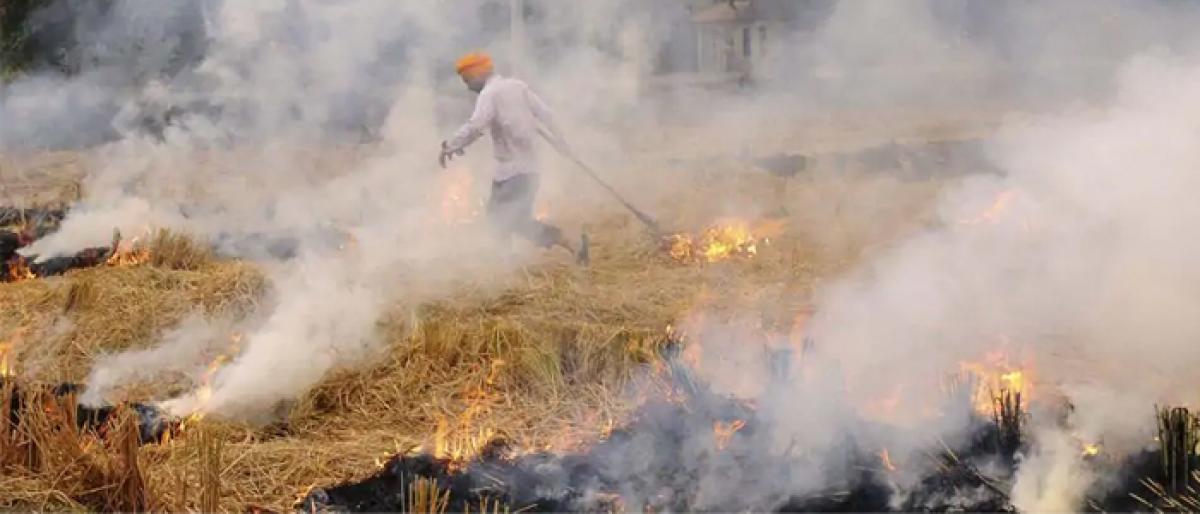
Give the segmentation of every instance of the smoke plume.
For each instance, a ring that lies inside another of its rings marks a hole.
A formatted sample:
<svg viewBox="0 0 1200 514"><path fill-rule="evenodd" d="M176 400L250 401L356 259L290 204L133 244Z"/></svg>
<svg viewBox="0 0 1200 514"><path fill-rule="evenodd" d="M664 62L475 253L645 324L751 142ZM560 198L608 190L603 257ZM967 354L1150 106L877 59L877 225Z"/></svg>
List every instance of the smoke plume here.
<svg viewBox="0 0 1200 514"><path fill-rule="evenodd" d="M1189 194L1200 187L1200 149L1192 135L1200 132L1200 72L1191 35L1200 7L1164 1L956 2L935 0L883 2L790 2L799 17L765 27L769 46L752 92L694 89L654 95L647 70L680 68L688 48L662 49L690 13L672 2L532 2L522 75L555 106L574 145L605 167L628 155L631 141L692 124L676 151L725 153L772 148L812 121L863 108L931 113L991 104L1038 111L1033 120L1008 119L986 154L1002 174L971 174L938 196L938 226L919 232L819 290L808 334L815 343L804 365L823 372L796 384L747 384L746 371L766 367L765 356L746 354L713 374L730 378L730 389L763 398L783 434L780 445L815 450L829 447L846 427L850 411L895 397L889 420L904 425L930 421L932 433L954 434L963 419L926 420L927 404L941 396L945 374L997 350L1036 373L1035 386L1060 393L1075 407L1068 427L1039 426L1039 447L1021 465L1015 500L1029 510L1072 508L1087 477L1074 467L1073 440L1100 440L1117 451L1136 451L1147 439L1148 424L1130 417L1156 402L1185 402L1200 323L1193 314L1200 306L1200 244L1191 238L1200 210ZM154 225L186 231L236 256L262 259L272 287L233 361L212 376L211 393L198 390L165 403L176 415L201 410L246 417L304 393L334 369L359 365L382 348L374 323L395 303L428 301L457 281L475 281L486 291L503 289L505 273L529 261L527 253L503 260L492 242L469 227L444 225L436 216L442 180L435 162L438 142L469 114L471 99L450 71L454 56L479 47L507 55L507 3L278 0L145 3L119 0L106 13L83 12L73 28L72 77L40 71L0 90L0 148L20 150L85 145L97 165L84 183L87 195L57 232L27 250L44 257L108 242L113 226L130 235ZM164 337L159 347L100 358L89 382L91 400L144 373L197 369L220 330L192 320ZM763 480L763 498L818 488L835 475L820 458L800 463L782 483ZM483 184L489 179L486 144L455 164ZM547 189L579 210L599 201L565 186L560 176ZM654 184L641 194L661 199L673 190L631 172L613 178L620 185ZM866 225L870 213L838 211L830 220ZM290 259L275 259L277 241L291 241ZM724 327L706 328L710 338L733 340ZM916 441L895 441L899 460Z"/></svg>

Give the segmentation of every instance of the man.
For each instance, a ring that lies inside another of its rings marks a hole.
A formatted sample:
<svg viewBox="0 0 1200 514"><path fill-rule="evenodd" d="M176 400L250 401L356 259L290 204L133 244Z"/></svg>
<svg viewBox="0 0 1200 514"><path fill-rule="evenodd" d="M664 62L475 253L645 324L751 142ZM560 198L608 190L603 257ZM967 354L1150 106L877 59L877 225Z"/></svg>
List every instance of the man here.
<svg viewBox="0 0 1200 514"><path fill-rule="evenodd" d="M496 163L487 210L489 220L507 243L516 233L543 248L560 246L573 253L580 264L588 264L587 237L583 236L578 252L566 240L561 229L533 219L533 206L539 181L535 141L540 133L561 152L570 156L570 150L554 122L549 108L523 81L495 74L490 56L480 53L471 53L458 60L456 68L467 88L479 94L472 117L448 140L443 142L439 162L444 169L447 160L463 153L463 149L479 138L486 131L491 133Z"/></svg>

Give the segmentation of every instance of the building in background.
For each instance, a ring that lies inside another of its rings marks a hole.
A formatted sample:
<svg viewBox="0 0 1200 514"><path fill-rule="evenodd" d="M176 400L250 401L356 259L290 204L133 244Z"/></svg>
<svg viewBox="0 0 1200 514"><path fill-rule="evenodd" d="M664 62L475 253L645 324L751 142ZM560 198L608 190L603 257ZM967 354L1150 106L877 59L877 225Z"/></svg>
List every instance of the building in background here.
<svg viewBox="0 0 1200 514"><path fill-rule="evenodd" d="M696 45L696 72L713 78L720 77L745 82L763 74L763 69L770 61L771 52L781 47L799 31L819 26L833 10L833 0L710 0L706 2L691 2L692 16Z"/></svg>

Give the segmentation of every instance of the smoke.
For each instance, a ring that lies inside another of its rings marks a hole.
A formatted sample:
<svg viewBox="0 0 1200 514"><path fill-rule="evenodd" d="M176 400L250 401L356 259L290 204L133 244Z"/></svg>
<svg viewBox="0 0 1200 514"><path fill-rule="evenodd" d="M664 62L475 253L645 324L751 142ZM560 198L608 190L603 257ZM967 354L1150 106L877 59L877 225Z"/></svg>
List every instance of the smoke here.
<svg viewBox="0 0 1200 514"><path fill-rule="evenodd" d="M1077 511L1082 504L1084 494L1094 478L1091 472L1077 465L1079 452L1077 444L1060 431L1047 430L1034 434L1037 444L1032 453L1022 464L1022 469L1013 487L1012 498L1014 506L1024 512L1060 512Z"/></svg>
<svg viewBox="0 0 1200 514"><path fill-rule="evenodd" d="M1199 272L1188 264L1200 258L1200 245L1187 235L1200 220L1200 210L1190 198L1200 181L1194 172L1200 153L1191 136L1200 130L1200 70L1192 53L1148 53L1129 60L1112 81L1117 87L1106 104L1042 114L1029 120L1012 120L988 143L988 156L1004 173L966 176L937 196L937 225L898 242L843 277L822 286L814 300L817 308L803 335L815 342L800 362L805 372L784 384L771 384L769 352L757 345L769 340L753 323L703 320L687 332L701 334L697 358L707 379L724 392L752 398L788 446L816 456L851 431L858 416L920 431L884 439L892 456L903 463L919 461L919 450L938 438L960 438L968 427L965 416L943 416L947 378L959 373L962 363L983 361L997 353L1031 382L1027 396L1037 403L1029 432L1035 447L1019 462L1012 500L1024 511L1075 510L1097 477L1080 459L1083 443L1103 442L1106 455L1119 459L1147 448L1153 439L1152 405L1190 404L1198 399L1191 388L1200 322L1189 314L1200 308ZM797 462L795 482L763 483L763 498L785 491L808 491L839 479L822 457ZM1060 396L1073 407L1065 423L1055 414ZM901 482L921 477L924 470L917 466L903 470Z"/></svg>
<svg viewBox="0 0 1200 514"><path fill-rule="evenodd" d="M1016 362L1030 363L1043 393L1062 392L1074 407L1068 434L1054 432L1044 418L1038 454L1022 464L1018 492L1023 507L1038 510L1073 506L1079 495L1062 497L1038 491L1079 492L1079 448L1065 448L1067 436L1115 442L1112 453L1138 450L1150 441L1149 405L1196 400L1181 384L1190 384L1193 341L1200 335L1200 323L1187 314L1200 306L1194 285L1199 276L1186 263L1200 257L1200 247L1185 236L1200 217L1187 192L1198 186L1193 170L1200 156L1186 136L1196 131L1195 115L1200 99L1192 92L1200 76L1191 59L1147 56L1135 60L1121 71L1115 103L1103 109L1047 116L1035 122L1010 126L992 147L992 156L1008 174L1002 177L976 177L945 193L940 200L942 228L921 233L822 292L811 328L821 358L836 362L856 403L887 396L898 384L904 387L899 413L920 413L921 403L939 395L939 378L954 371L959 362L976 361L994 350L1007 351ZM1130 412L1147 412L1143 419L1130 419Z"/></svg>
<svg viewBox="0 0 1200 514"><path fill-rule="evenodd" d="M438 142L469 114L471 99L450 71L455 56L476 47L494 50L504 70L507 32L487 25L502 2L415 4L370 0L337 3L284 0L249 4L236 2L166 3L153 10L139 10L135 2L117 2L112 11L78 22L90 29L73 31L82 46L116 44L137 58L135 65L95 58L70 80L37 75L18 83L2 104L18 120L4 144L19 147L53 146L63 141L24 128L61 121L56 113L19 110L20 106L52 102L69 87L47 92L24 88L41 80L61 80L72 87L86 88L99 99L93 117L105 120L118 138L89 151L96 166L84 183L86 195L57 232L22 251L43 258L109 242L113 228L132 235L153 227L168 227L214 243L222 253L262 259L285 254L291 260L264 263L272 292L245 335L242 350L201 389L163 404L176 415L201 410L246 417L304 393L333 369L356 366L382 348L375 326L382 312L397 301L416 303L438 298L451 283L474 282L485 292L503 286L506 272L528 261L529 254L519 251L510 258L476 227L447 225L440 215L442 178L434 160ZM561 90L549 95L569 132L592 112L619 112L603 107L627 104L638 92L627 78L639 70L628 58L653 35L644 19L634 17L614 30L584 20L617 17L619 4L599 4L579 11L548 3L533 13L543 19L530 38L564 38L570 26L588 28L565 39L564 52L545 56L533 53L536 87ZM105 357L91 373L88 400L98 401L123 382L196 364L198 345L212 339L212 329L188 322L153 349ZM138 26L202 26L204 52L187 65L170 68L184 43ZM455 171L485 182L489 174L486 143L478 145ZM584 87L583 76L610 69L614 87ZM603 139L603 128L594 126L571 139L581 149ZM133 65L138 78L97 88L96 76L122 76ZM565 101L572 89L594 91L594 96ZM140 53L134 49L156 42L160 51ZM93 127L81 127L79 142L96 133ZM136 25L112 13L138 14ZM364 137L375 144L350 148Z"/></svg>
<svg viewBox="0 0 1200 514"><path fill-rule="evenodd" d="M555 106L574 145L605 167L628 155L628 141L684 121L698 124L681 143L693 153L777 148L811 119L859 108L937 112L983 103L1056 108L1033 122L1012 121L989 147L989 156L1005 174L971 176L938 197L939 227L920 232L820 291L810 329L820 376L781 392L745 379L766 365L763 356L744 354L724 372L731 390L752 392L777 402L769 412L800 449L826 448L844 428L848 409L895 397L894 423L923 422L924 403L940 396L943 376L997 348L1035 366L1038 382L1065 394L1075 406L1070 434L1132 451L1145 439L1146 425L1129 418L1155 402L1185 402L1192 343L1200 334L1197 261L1200 245L1189 238L1200 212L1187 195L1197 187L1196 119L1200 119L1200 84L1189 33L1200 13L1187 3L1130 1L1030 3L915 1L807 3L815 16L766 27L767 47L753 93L688 89L651 97L648 70L687 12L671 2L535 2L527 28L530 53L521 74ZM363 363L382 348L374 323L393 303L435 299L445 286L466 280L501 289L505 273L528 258L502 259L489 240L467 227L446 226L437 218L440 177L434 160L439 141L469 113L471 98L448 70L456 54L480 47L506 55L506 3L277 0L144 3L122 0L70 30L80 42L72 78L37 73L0 91L0 147L21 149L104 143L90 151L98 164L85 182L86 195L59 232L28 249L43 257L108 243L113 226L130 235L155 224L185 231L238 255L265 257L273 240L295 241L294 259L265 264L273 288L236 358L213 377L212 395L187 394L165 404L177 414L200 409L237 417L302 394L333 370ZM99 360L89 382L90 399L145 373L191 368L215 330L189 321L152 348ZM1037 491L1076 481L1069 441L1049 434L1036 455L1023 463L1019 503L1035 509L1067 507L1075 498L1053 500ZM816 487L827 475L820 459L794 471L787 486ZM458 166L487 181L487 144L475 147ZM861 227L866 214L845 210L823 217L835 228L838 215ZM943 420L932 431L953 433L962 420ZM614 177L619 184L657 183L630 174ZM549 192L566 191L565 178L550 176ZM569 202L579 210L591 204L575 190ZM665 60L673 66L681 50L674 45ZM886 191L863 194L888 203ZM783 490L764 483L768 497Z"/></svg>
<svg viewBox="0 0 1200 514"><path fill-rule="evenodd" d="M128 351L123 353L98 357L94 364L95 370L88 379L88 387L80 401L85 404L101 404L103 400L101 393L115 387L138 380L148 380L174 372L189 375L197 371L193 368L204 367L212 357L213 350L219 350L222 343L228 344L225 340L233 335L230 331L231 323L222 324L216 320L208 319L199 314L192 314L186 318L175 328L162 336L160 344L152 348Z"/></svg>
<svg viewBox="0 0 1200 514"><path fill-rule="evenodd" d="M1039 443L1020 465L1013 500L1025 510L1073 510L1095 477L1081 467L1081 443L1103 441L1107 452L1116 459L1145 448L1151 440L1153 404L1193 403L1190 366L1199 323L1188 314L1200 306L1192 263L1200 250L1188 235L1200 214L1188 197L1197 185L1194 169L1200 156L1189 136L1196 133L1198 71L1193 37L1181 31L1180 19L1195 20L1200 10L1183 4L1107 2L1103 15L1071 2L1055 4L1048 12L1015 10L1000 24L972 38L955 34L935 16L938 2L841 3L822 28L795 37L813 44L785 57L803 65L779 67L786 84L819 87L817 95L833 94L839 106L914 105L944 108L989 94L1044 111L1028 121L1011 118L988 145L987 156L1002 174L968 176L938 196L937 226L917 233L817 292L817 312L807 330L815 345L804 367L822 375L786 385L785 402L758 404L802 448L821 449L846 428L851 411L835 407L845 401L857 415L885 402L887 423L921 427L922 436L887 443L899 460L933 437L952 437L966 429L965 418L933 418L929 413L945 396L945 378L997 351L1032 377L1034 394L1048 408L1031 433ZM744 382L767 376L765 362L750 349L734 345L718 355L740 352L721 366L704 368L731 391L754 390ZM773 481L763 491L804 490L835 479L837 474L801 472L802 479L779 490ZM752 110L720 118L726 127L764 116L752 107L778 108L777 117L794 107L749 101ZM1050 414L1059 393L1074 408L1065 425ZM868 20L892 25L874 35L860 33ZM812 77L821 65L834 67L831 81ZM728 326L717 322L701 332L721 334ZM759 360L757 372L747 372L746 360ZM1084 50L1081 41L1107 42ZM747 332L739 340L754 341L761 337Z"/></svg>

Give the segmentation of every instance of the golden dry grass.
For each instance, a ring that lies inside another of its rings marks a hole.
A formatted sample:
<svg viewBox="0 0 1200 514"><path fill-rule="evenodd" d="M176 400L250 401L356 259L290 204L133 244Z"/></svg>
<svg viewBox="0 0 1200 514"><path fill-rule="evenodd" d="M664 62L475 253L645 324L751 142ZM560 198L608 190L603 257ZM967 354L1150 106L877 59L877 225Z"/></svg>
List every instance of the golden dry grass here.
<svg viewBox="0 0 1200 514"><path fill-rule="evenodd" d="M386 350L369 366L333 373L291 407L283 424L254 428L210 419L171 442L137 450L151 504L170 510L197 510L217 504L220 510L289 509L308 488L368 476L387 455L429 443L441 423L452 441L466 441L482 431L504 436L526 447L568 448L600 433L610 420L618 420L631 406L623 392L637 365L651 360L666 337L665 327L699 306L716 316L758 312L764 326L789 322L804 306L820 279L837 274L873 244L885 239L871 222L830 213L821 202L854 199L853 188L814 180L794 185L789 194L814 203L794 209L782 233L750 260L685 266L672 262L625 217L592 228L594 261L585 271L551 261L517 272L514 286L499 294L479 295L468 289L450 292L440 302L413 306L400 299L379 323ZM163 233L155 236L153 260L145 265L80 270L55 278L0 285L0 339L14 342L13 359L24 379L51 382L83 380L98 353L153 346L159 335L193 312L235 320L255 311L269 285L253 264L216 260L185 238ZM0 508L59 509L102 508L75 485L17 467L0 476ZM893 209L876 211L874 220L894 236L920 224L936 184L893 184ZM752 180L746 185L717 184L668 213L672 226L696 228L709 221L701 213L705 196L761 203L773 186ZM131 399L157 398L171 391L167 385L130 390ZM815 223L833 222L843 234L831 243Z"/></svg>
<svg viewBox="0 0 1200 514"><path fill-rule="evenodd" d="M84 173L86 158L81 154L74 152L38 152L30 155L0 155L0 201L3 205L25 207L34 205L63 204L79 199L83 193L81 183Z"/></svg>
<svg viewBox="0 0 1200 514"><path fill-rule="evenodd" d="M59 398L40 391L26 389L20 410L20 422L14 426L7 415L0 425L0 464L11 487L24 487L12 490L13 495L0 498L0 507L7 508L126 511L146 511L157 507L145 484L138 447L138 431L136 417L128 410L120 409L103 431L107 434L101 438L96 432L75 430L74 398ZM16 383L10 378L4 382L1 396L6 404L18 395Z"/></svg>

